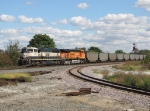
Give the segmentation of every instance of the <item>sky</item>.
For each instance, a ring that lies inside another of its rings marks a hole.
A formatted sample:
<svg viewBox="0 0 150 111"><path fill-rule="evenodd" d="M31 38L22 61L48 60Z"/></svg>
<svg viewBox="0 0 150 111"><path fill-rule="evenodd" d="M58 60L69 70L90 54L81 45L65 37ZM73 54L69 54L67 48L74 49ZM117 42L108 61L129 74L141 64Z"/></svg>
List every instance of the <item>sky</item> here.
<svg viewBox="0 0 150 111"><path fill-rule="evenodd" d="M131 52L133 47L133 43L135 43L137 48L141 50L147 49L150 50L150 0L0 0L0 49L5 50L7 45L11 41L19 41L21 47L26 47L35 34L46 34L53 39L57 47L57 48L70 49L85 47L87 49L93 46L100 48L104 52L108 52L113 53L117 50L122 50L127 53Z"/></svg>

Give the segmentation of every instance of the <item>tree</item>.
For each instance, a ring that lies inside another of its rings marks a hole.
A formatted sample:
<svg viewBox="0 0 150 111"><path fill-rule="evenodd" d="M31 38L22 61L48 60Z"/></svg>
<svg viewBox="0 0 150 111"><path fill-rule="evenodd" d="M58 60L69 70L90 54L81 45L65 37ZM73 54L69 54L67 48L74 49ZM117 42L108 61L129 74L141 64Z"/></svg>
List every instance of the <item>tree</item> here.
<svg viewBox="0 0 150 111"><path fill-rule="evenodd" d="M144 62L145 63L150 63L150 54L149 54L145 57Z"/></svg>
<svg viewBox="0 0 150 111"><path fill-rule="evenodd" d="M12 59L8 56L9 55L4 52L0 52L0 67L8 67L13 66L13 62Z"/></svg>
<svg viewBox="0 0 150 111"><path fill-rule="evenodd" d="M146 50L139 50L138 54L141 54L150 55L150 50L144 49Z"/></svg>
<svg viewBox="0 0 150 111"><path fill-rule="evenodd" d="M87 50L90 52L100 52L101 54L102 50L97 47L92 46Z"/></svg>
<svg viewBox="0 0 150 111"><path fill-rule="evenodd" d="M1 49L0 48L0 53L5 51Z"/></svg>
<svg viewBox="0 0 150 111"><path fill-rule="evenodd" d="M48 35L44 34L36 34L32 37L34 38L29 41L29 45L27 46L32 47L38 47L51 48L55 48L56 46L54 40L53 42L53 38L50 38Z"/></svg>
<svg viewBox="0 0 150 111"><path fill-rule="evenodd" d="M9 42L6 47L5 53L12 59L13 65L17 65L18 64L18 60L20 56L20 46L18 41L9 41Z"/></svg>
<svg viewBox="0 0 150 111"><path fill-rule="evenodd" d="M118 54L123 54L126 53L122 50L116 50L115 53Z"/></svg>

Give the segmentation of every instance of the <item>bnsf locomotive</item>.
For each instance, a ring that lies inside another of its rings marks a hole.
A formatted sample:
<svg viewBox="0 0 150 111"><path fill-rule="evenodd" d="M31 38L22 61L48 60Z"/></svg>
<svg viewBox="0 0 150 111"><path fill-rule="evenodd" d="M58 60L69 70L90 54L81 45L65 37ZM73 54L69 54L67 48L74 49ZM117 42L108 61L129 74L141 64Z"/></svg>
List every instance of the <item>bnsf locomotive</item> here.
<svg viewBox="0 0 150 111"><path fill-rule="evenodd" d="M86 54L83 50L69 49L62 49L48 48L44 48L28 47L24 47L23 49L22 47L20 58L18 62L19 62L19 65L28 65L30 66L35 65L39 65L43 64L47 65L54 64L70 64L79 63L96 62L101 62L116 61L120 61L137 60L143 60L145 57L145 55L133 54L124 54L106 53L90 52L86 52Z"/></svg>
<svg viewBox="0 0 150 111"><path fill-rule="evenodd" d="M81 63L85 63L85 54L83 50L67 49L61 49L45 48L28 47L23 47L25 48L22 48L20 57L19 62L20 65L30 65L47 64L64 64Z"/></svg>

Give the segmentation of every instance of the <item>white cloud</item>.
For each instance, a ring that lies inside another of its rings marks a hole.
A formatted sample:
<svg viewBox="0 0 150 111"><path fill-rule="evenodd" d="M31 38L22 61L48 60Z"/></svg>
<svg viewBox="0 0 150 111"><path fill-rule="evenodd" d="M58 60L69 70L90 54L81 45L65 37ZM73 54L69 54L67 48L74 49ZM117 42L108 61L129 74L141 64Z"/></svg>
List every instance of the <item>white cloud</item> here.
<svg viewBox="0 0 150 111"><path fill-rule="evenodd" d="M26 2L27 5L32 5L36 3L37 2L31 1Z"/></svg>
<svg viewBox="0 0 150 111"><path fill-rule="evenodd" d="M46 22L42 22L41 25L43 26L47 26L47 23Z"/></svg>
<svg viewBox="0 0 150 111"><path fill-rule="evenodd" d="M30 41L29 37L25 36L15 36L8 39L13 41L17 40L21 42L21 43L25 42L29 42Z"/></svg>
<svg viewBox="0 0 150 111"><path fill-rule="evenodd" d="M78 16L77 17L73 17L70 19L70 23L73 25L82 26L91 26L92 24L91 20L84 17Z"/></svg>
<svg viewBox="0 0 150 111"><path fill-rule="evenodd" d="M51 25L55 25L62 24L64 25L68 23L67 20L68 19L61 19L63 20L59 20L58 22L51 22Z"/></svg>
<svg viewBox="0 0 150 111"><path fill-rule="evenodd" d="M76 6L79 8L84 9L89 7L90 6L86 3L81 3Z"/></svg>
<svg viewBox="0 0 150 111"><path fill-rule="evenodd" d="M84 42L86 47L88 43L89 44L94 46L96 45L101 46L101 49L107 51L105 50L113 52L119 48L127 52L131 52L132 48L132 43L136 42L136 43L141 45L140 49L145 49L143 44L150 42L150 33L149 28L150 30L150 25L148 17L144 16L138 16L136 17L132 14L109 14L105 16L100 18L99 20L95 22L91 22L91 20L90 19L79 16L77 17L73 17L70 19L70 23L73 25L80 26L82 30L83 29L89 31L95 31L95 35L94 33L85 35L82 39Z"/></svg>
<svg viewBox="0 0 150 111"><path fill-rule="evenodd" d="M136 7L144 8L145 10L150 11L150 0L138 0L135 4Z"/></svg>
<svg viewBox="0 0 150 111"><path fill-rule="evenodd" d="M26 16L22 15L20 15L19 18L19 22L24 23L41 23L45 21L43 19L39 17L37 18L27 18Z"/></svg>
<svg viewBox="0 0 150 111"><path fill-rule="evenodd" d="M52 34L58 36L59 36L62 37L60 36L67 37L73 37L77 36L82 35L82 32L78 30L74 31L68 30L61 30L56 28L48 27L30 27L22 29L22 32L24 32L32 34Z"/></svg>
<svg viewBox="0 0 150 111"><path fill-rule="evenodd" d="M51 22L52 25L57 25L57 23L55 22Z"/></svg>
<svg viewBox="0 0 150 111"><path fill-rule="evenodd" d="M2 34L7 35L11 35L9 34L14 35L18 34L18 30L16 29L2 29L4 30L0 30L0 34L4 35Z"/></svg>
<svg viewBox="0 0 150 111"><path fill-rule="evenodd" d="M141 16L135 16L132 14L109 14L105 16L98 19L98 21L92 22L90 19L80 16L70 18L70 23L74 26L72 27L79 26L80 28L85 30L69 30L71 29L66 30L62 30L58 28L50 27L43 25L43 27L25 27L21 29L14 28L2 29L0 31L0 37L1 39L6 38L4 42L2 43L5 44L7 39L8 40L18 40L22 42L23 46L26 46L31 38L36 34L46 34L53 38L57 46L58 45L62 48L67 48L84 47L89 48L90 46L94 46L98 47L104 51L114 52L116 50L121 49L128 53L132 51L132 45L134 42L138 44L140 50L141 49L145 49L150 46L149 44L150 40L150 24L148 18L149 17ZM59 24L60 21L56 22L53 22L53 24ZM0 48L1 50L1 45Z"/></svg>
<svg viewBox="0 0 150 111"><path fill-rule="evenodd" d="M136 17L132 14L108 14L108 15L104 17L99 19L100 24L101 23L108 24L127 25L132 24L137 25L142 24L146 24L148 17L144 16L140 17Z"/></svg>
<svg viewBox="0 0 150 111"><path fill-rule="evenodd" d="M59 23L62 24L67 24L68 23L66 19L62 19L64 20L60 20Z"/></svg>
<svg viewBox="0 0 150 111"><path fill-rule="evenodd" d="M15 21L15 17L11 15L6 15L4 14L0 16L0 21L7 22L11 22Z"/></svg>

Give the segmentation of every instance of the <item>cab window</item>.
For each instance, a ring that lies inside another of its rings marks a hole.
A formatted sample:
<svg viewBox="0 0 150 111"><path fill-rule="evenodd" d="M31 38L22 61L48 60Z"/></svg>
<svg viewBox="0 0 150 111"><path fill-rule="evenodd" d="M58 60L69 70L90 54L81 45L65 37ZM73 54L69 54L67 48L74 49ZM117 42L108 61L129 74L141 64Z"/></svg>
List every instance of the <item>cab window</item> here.
<svg viewBox="0 0 150 111"><path fill-rule="evenodd" d="M22 49L21 52L22 53L26 52L26 49Z"/></svg>
<svg viewBox="0 0 150 111"><path fill-rule="evenodd" d="M36 49L34 49L34 52L38 52L38 50Z"/></svg>
<svg viewBox="0 0 150 111"><path fill-rule="evenodd" d="M32 53L33 51L33 49L27 49L27 52Z"/></svg>

